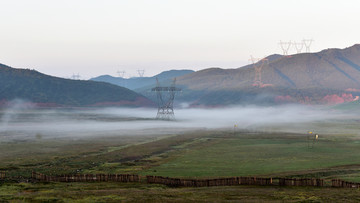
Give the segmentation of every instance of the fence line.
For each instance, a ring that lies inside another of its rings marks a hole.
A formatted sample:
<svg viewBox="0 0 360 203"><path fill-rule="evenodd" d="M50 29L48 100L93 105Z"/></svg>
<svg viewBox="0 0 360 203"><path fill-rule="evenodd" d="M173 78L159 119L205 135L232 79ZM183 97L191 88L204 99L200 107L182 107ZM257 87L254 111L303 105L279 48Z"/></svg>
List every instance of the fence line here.
<svg viewBox="0 0 360 203"><path fill-rule="evenodd" d="M41 173L33 172L32 173L32 178L41 181L45 181L66 182L104 182L108 181L121 182L138 182L141 180L140 179L139 175L123 174L79 174L71 175L53 176L49 176Z"/></svg>
<svg viewBox="0 0 360 203"><path fill-rule="evenodd" d="M304 178L300 179L294 178L293 179L287 178L278 178L279 182L279 186L310 186L323 187L324 185L324 180L322 179L314 179Z"/></svg>
<svg viewBox="0 0 360 203"><path fill-rule="evenodd" d="M246 185L257 185L268 186L272 185L287 186L307 186L324 187L324 179L299 179L293 178L295 179L285 178L275 178L278 180L278 184L272 181L276 179L268 178L244 177L221 178L215 179L185 179L173 178L158 176L146 176L147 183L151 183L162 184L175 187L200 187L219 186L223 186Z"/></svg>
<svg viewBox="0 0 360 203"><path fill-rule="evenodd" d="M6 177L6 172L4 171L0 171L0 179L5 179Z"/></svg>
<svg viewBox="0 0 360 203"><path fill-rule="evenodd" d="M271 186L269 185L288 186L304 186L325 187L325 179L305 178L268 178L246 177L233 177L225 178L203 179L186 179L157 176L152 176L148 175L146 178L146 182L150 184L162 184L173 187L200 187L223 186L250 185ZM69 182L105 182L109 181L118 182L141 182L141 176L129 174L77 174L71 175L51 176L36 172L32 172L32 179L40 181ZM331 187L344 188L360 188L360 183L351 182L338 179L331 179ZM8 178L5 171L0 171L0 179Z"/></svg>
<svg viewBox="0 0 360 203"><path fill-rule="evenodd" d="M332 187L336 187L349 188L360 188L360 183L351 182L345 181L338 179L333 179L332 182Z"/></svg>
<svg viewBox="0 0 360 203"><path fill-rule="evenodd" d="M245 177L234 177L228 178L206 179L187 179L173 178L158 176L146 176L147 182L148 183L163 184L168 186L177 187L199 187L220 186L224 186L245 185L272 185L272 178L267 178Z"/></svg>

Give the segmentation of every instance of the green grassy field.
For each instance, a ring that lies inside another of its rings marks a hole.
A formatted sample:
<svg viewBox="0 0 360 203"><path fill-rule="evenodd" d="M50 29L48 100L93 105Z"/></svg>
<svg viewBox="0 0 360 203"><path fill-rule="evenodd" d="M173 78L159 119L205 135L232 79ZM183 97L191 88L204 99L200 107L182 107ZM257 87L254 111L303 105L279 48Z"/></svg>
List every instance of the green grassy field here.
<svg viewBox="0 0 360 203"><path fill-rule="evenodd" d="M142 174L155 174L165 176L207 177L226 176L275 176L285 172L288 173L294 172L295 173L308 170L332 168L336 166L355 165L360 164L360 142L346 137L338 140L334 139L334 136L325 136L315 141L307 142L307 135L290 135L284 134L280 137L269 135L266 138L255 135L244 135L240 134L236 136L229 136L225 138L217 137L211 137L204 139L202 143L188 148L174 158L157 166L142 172ZM307 145L310 144L310 149ZM321 174L316 175L321 176Z"/></svg>
<svg viewBox="0 0 360 203"><path fill-rule="evenodd" d="M355 135L321 135L317 142L308 141L306 133L302 134L286 133L264 133L234 132L217 130L204 130L180 134L174 134L154 136L127 136L75 139L37 139L18 142L8 142L0 143L0 170L7 171L7 175L13 177L16 181L9 180L1 182L0 191L0 200L9 201L77 201L81 202L128 201L176 202L199 201L272 201L276 202L287 201L359 201L360 193L355 189L316 188L298 187L291 188L246 186L230 187L195 188L170 188L163 186L138 183L15 183L20 180L26 180L32 171L42 172L51 175L82 173L128 173L144 175L157 175L175 177L218 177L241 176L286 177L317 177L326 179L339 178L347 180L360 182L360 138Z"/></svg>

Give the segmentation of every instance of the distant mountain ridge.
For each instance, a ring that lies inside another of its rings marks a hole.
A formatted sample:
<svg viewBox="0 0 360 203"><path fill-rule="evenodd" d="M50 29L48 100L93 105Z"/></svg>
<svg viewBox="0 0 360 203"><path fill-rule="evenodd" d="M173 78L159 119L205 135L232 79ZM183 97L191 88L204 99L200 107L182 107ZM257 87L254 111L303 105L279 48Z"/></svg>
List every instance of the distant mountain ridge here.
<svg viewBox="0 0 360 203"><path fill-rule="evenodd" d="M262 69L262 82L265 84L270 84L276 87L290 87L303 89L317 87L340 90L344 90L350 88L360 88L360 45L358 44L345 49L329 49L316 53L306 53L291 55L290 56L272 55L265 58L272 58ZM183 84L187 86L191 89L229 89L249 87L253 84L255 72L252 64L236 69L224 69L216 68L206 69L178 78L178 84ZM203 78L211 78L214 80L200 80Z"/></svg>
<svg viewBox="0 0 360 203"><path fill-rule="evenodd" d="M211 68L198 71L178 78L177 84L183 87L183 91L194 92L191 96L188 94L180 100L198 104L208 104L211 99L211 105L222 104L252 103L265 98L265 100L275 102L282 99L294 102L304 102L321 103L333 96L330 95L336 95L344 100L351 100L348 94L353 98L359 95L360 89L360 44L355 45L344 49L327 49L317 53L304 53L286 56L276 55L272 55L265 58L269 60L263 67L261 73L263 88L254 87L255 68L252 64L235 69L231 69Z"/></svg>
<svg viewBox="0 0 360 203"><path fill-rule="evenodd" d="M148 91L157 84L155 78L158 78L161 85L168 85L173 78L177 78L176 86L183 90L176 95L175 105L182 103L192 106L218 106L244 104L262 104L269 105L281 103L328 104L336 104L358 100L360 96L360 44L342 49L328 49L315 53L304 53L285 56L276 54L266 57L267 61L264 65L261 72L262 85L254 86L255 69L253 64L234 69L209 68L198 71L186 70L172 70L164 72L152 77L131 78L127 79L109 76L99 76L88 81L70 80L48 76L33 70L23 69L16 69L0 64L0 101L6 101L20 97L38 103L54 103L64 105L134 105L150 105L156 101L156 94ZM136 93L120 86L128 87L138 92ZM152 102L141 95L146 95Z"/></svg>
<svg viewBox="0 0 360 203"><path fill-rule="evenodd" d="M36 71L28 69L20 69L12 68L6 65L0 64L0 103L5 104L16 99L20 99L43 106L115 106L150 106L154 104L143 96L128 89L110 84L101 82L76 80L65 79L46 75Z"/></svg>
<svg viewBox="0 0 360 203"><path fill-rule="evenodd" d="M105 82L120 86L125 87L129 89L134 90L142 89L148 87L154 87L156 84L156 78L161 82L166 82L173 79L173 78L183 76L195 72L192 70L185 69L183 70L172 70L161 72L160 74L150 77L139 77L127 78L129 79L119 77L115 77L108 75L104 75L89 79L93 81L98 81Z"/></svg>

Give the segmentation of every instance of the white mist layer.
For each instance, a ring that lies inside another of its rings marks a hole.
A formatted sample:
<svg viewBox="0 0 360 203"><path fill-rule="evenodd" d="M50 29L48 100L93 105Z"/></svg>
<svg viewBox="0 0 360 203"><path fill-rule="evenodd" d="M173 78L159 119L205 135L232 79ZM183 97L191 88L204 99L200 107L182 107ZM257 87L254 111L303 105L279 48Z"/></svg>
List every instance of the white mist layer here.
<svg viewBox="0 0 360 203"><path fill-rule="evenodd" d="M1 115L0 135L0 139L4 138L11 139L32 138L36 135L40 134L45 137L72 137L120 135L140 135L165 134L178 133L200 129L227 129L232 130L236 124L238 130L264 131L279 132L306 132L309 130L314 130L320 133L350 133L349 129L332 126L325 128L318 127L315 123L324 122L333 122L341 120L348 120L360 118L356 113L345 113L340 111L303 106L291 106L259 107L255 106L247 107L238 107L211 109L185 109L175 110L176 121L168 121L154 120L157 110L155 109L131 108L115 108L93 109L69 110L64 109L50 110L33 109L32 107L25 106L17 105L3 111ZM352 130L351 133L357 133L357 131Z"/></svg>

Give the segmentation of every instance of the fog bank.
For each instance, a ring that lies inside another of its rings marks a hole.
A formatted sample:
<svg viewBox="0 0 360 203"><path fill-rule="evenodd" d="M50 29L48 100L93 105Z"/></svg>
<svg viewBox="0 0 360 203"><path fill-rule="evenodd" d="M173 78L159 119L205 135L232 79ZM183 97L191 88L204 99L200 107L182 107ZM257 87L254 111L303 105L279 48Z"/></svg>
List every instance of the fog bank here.
<svg viewBox="0 0 360 203"><path fill-rule="evenodd" d="M131 108L76 109L57 109L49 110L39 109L29 106L21 106L21 102L17 104L7 109L1 110L0 131L0 140L33 138L37 135L44 137L66 137L105 136L166 134L177 133L201 129L227 129L232 130L236 124L237 126L236 130L265 131L278 132L304 132L311 130L326 133L357 133L356 129L349 129L341 125L341 122L355 121L360 117L355 113L350 113L326 108L303 106L283 106L269 107L247 106L211 109L183 109L175 110L176 121L167 121L155 120L157 109ZM331 125L325 128L318 123L335 123L338 125Z"/></svg>

